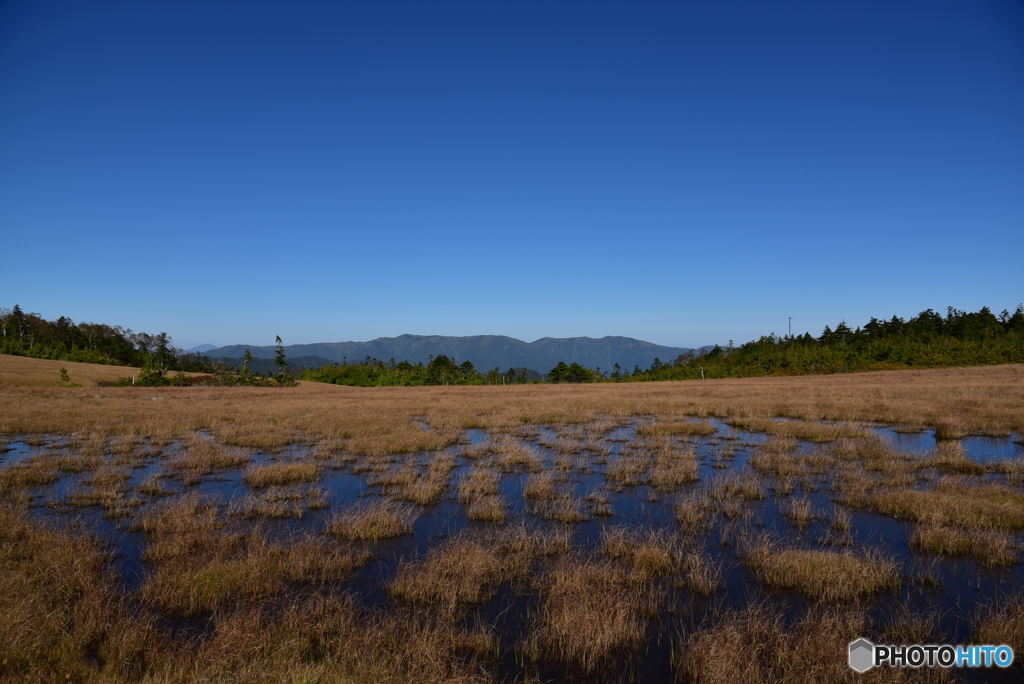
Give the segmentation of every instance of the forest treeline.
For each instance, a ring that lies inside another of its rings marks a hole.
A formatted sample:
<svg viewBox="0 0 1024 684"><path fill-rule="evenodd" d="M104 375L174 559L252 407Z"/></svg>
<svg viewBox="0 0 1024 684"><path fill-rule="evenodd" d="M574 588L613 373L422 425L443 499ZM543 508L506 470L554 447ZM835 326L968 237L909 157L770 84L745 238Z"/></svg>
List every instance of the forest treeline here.
<svg viewBox="0 0 1024 684"><path fill-rule="evenodd" d="M613 371L609 380L636 381L842 373L860 371L1018 363L1024 363L1024 305L1019 305L1013 314L1006 310L997 316L986 306L975 312L966 312L949 306L945 316L929 309L907 320L895 316L887 320L874 318L853 330L843 321L833 329L827 326L817 339L809 334L782 337L772 334L736 347L716 347L702 355L683 355L669 364L655 363L650 369L627 374Z"/></svg>
<svg viewBox="0 0 1024 684"><path fill-rule="evenodd" d="M166 371L211 372L216 369L213 361L198 354L189 354L172 346L171 338L164 332L155 335L103 324L76 322L64 315L50 322L36 313L26 313L16 304L12 309L0 309L0 353L53 360L162 369Z"/></svg>
<svg viewBox="0 0 1024 684"><path fill-rule="evenodd" d="M276 373L256 373L251 370L252 355L248 353L241 369L230 368L210 358L173 347L171 339L165 331L158 334L138 333L116 326L91 323L76 323L66 316L49 322L36 313L26 313L17 304L11 309L0 309L0 353L51 360L139 367L142 372L110 384L154 386L179 385L246 385L271 386L294 385L294 380L288 370L281 339L277 337ZM67 371L61 368L59 384L67 384ZM202 373L202 376L186 376L185 373Z"/></svg>
<svg viewBox="0 0 1024 684"><path fill-rule="evenodd" d="M1013 363L1024 363L1024 304L1011 313L1007 309L997 316L986 306L972 313L949 307L943 316L930 308L911 318L873 319L853 330L845 321L815 337L809 334L782 337L772 334L739 346L717 346L703 354L692 352L665 363L656 359L650 368L588 369L577 363L559 363L545 375L523 368L476 370L472 363L438 355L425 364L372 359L300 371L299 379L354 386L476 385L488 384L625 382L780 375L827 374L859 371ZM239 370L230 369L214 360L174 348L166 332L153 335L102 324L76 323L64 316L51 322L17 307L0 310L0 353L57 360L137 366L147 371L146 380L165 385L164 376L173 371L208 373L216 384L290 384L295 372L290 373L279 338L275 359L276 375L251 371L252 356L248 352Z"/></svg>
<svg viewBox="0 0 1024 684"><path fill-rule="evenodd" d="M450 385L517 384L543 381L544 375L525 368L510 368L504 371L494 368L484 372L478 372L470 360L459 363L444 354L431 358L428 364L412 364L407 361L396 362L393 358L387 362L369 357L360 362L328 365L315 369L305 369L299 379L353 386L405 386Z"/></svg>

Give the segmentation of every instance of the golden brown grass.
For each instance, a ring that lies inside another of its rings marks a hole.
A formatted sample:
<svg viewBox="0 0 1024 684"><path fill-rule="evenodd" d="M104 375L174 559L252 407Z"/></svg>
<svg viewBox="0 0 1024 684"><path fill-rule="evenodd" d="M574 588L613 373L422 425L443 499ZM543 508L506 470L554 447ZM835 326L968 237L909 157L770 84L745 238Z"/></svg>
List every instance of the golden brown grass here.
<svg viewBox="0 0 1024 684"><path fill-rule="evenodd" d="M449 622L420 612L385 613L363 611L352 597L339 593L320 592L288 601L280 612L270 614L259 604L219 616L212 632L197 648L179 649L173 665L160 671L158 681L179 684L210 681L335 682L346 684L360 682L444 684L480 684L493 681L465 646L469 643L479 647L480 635L465 633Z"/></svg>
<svg viewBox="0 0 1024 684"><path fill-rule="evenodd" d="M60 368L65 367L72 382L80 384L83 388L66 388L72 391L95 387L98 382L113 382L121 378L136 375L140 372L140 368L37 359L0 354L0 387L55 387L60 379Z"/></svg>
<svg viewBox="0 0 1024 684"><path fill-rule="evenodd" d="M857 551L805 550L782 547L777 543L763 539L753 543L744 551L744 561L753 571L760 582L774 588L800 592L814 600L828 602L847 601L871 595L879 591L898 587L900 583L899 568L894 560L877 551Z"/></svg>
<svg viewBox="0 0 1024 684"><path fill-rule="evenodd" d="M710 496L716 499L726 499L732 497L738 497L748 500L764 499L766 495L762 483L757 478L750 474L741 474L735 471L730 471L715 477L711 483Z"/></svg>
<svg viewBox="0 0 1024 684"><path fill-rule="evenodd" d="M611 461L605 470L605 479L611 484L620 489L645 484L648 480L648 472L650 468L650 456L645 452L638 452L634 451L620 454Z"/></svg>
<svg viewBox="0 0 1024 684"><path fill-rule="evenodd" d="M795 527L802 529L808 525L815 517L810 500L805 497L790 500L780 505L779 509L782 514L792 522Z"/></svg>
<svg viewBox="0 0 1024 684"><path fill-rule="evenodd" d="M692 449L677 451L670 448L665 448L658 451L655 458L654 465L649 477L649 483L654 490L661 492L676 491L687 484L698 480L698 468L696 456Z"/></svg>
<svg viewBox="0 0 1024 684"><path fill-rule="evenodd" d="M86 535L68 533L30 522L25 512L0 506L0 680L14 681L119 681L138 678L160 659L160 649L150 616L130 610L106 568L106 559L95 542ZM102 655L98 663L93 654Z"/></svg>
<svg viewBox="0 0 1024 684"><path fill-rule="evenodd" d="M273 486L266 489L260 494L248 494L242 497L233 499L227 506L226 515L244 519L267 518L289 518L302 519L307 510L327 508L327 498L324 491L315 487L307 489Z"/></svg>
<svg viewBox="0 0 1024 684"><path fill-rule="evenodd" d="M961 442L957 441L941 441L929 458L924 461L922 465L942 471L959 473L967 475L984 475L989 469L968 457Z"/></svg>
<svg viewBox="0 0 1024 684"><path fill-rule="evenodd" d="M871 625L863 608L842 606L814 606L792 624L787 626L780 612L765 604L755 604L743 609L714 616L684 639L679 649L678 670L682 679L700 684L732 684L736 682L770 682L780 684L821 684L870 682L944 682L952 679L948 671L940 668L902 669L892 668L876 669L865 675L857 673L847 665L847 647L850 642L868 634ZM927 638L889 641L885 643L934 643L937 631L935 623L928 623Z"/></svg>
<svg viewBox="0 0 1024 684"><path fill-rule="evenodd" d="M458 484L458 503L467 504L485 496L492 496L499 493L500 476L492 470L475 466Z"/></svg>
<svg viewBox="0 0 1024 684"><path fill-rule="evenodd" d="M467 518L471 520L494 522L504 522L506 518L507 505L502 497L495 495L486 495L472 501L467 508Z"/></svg>
<svg viewBox="0 0 1024 684"><path fill-rule="evenodd" d="M530 475L523 487L523 497L530 499L554 499L559 495L555 485L554 475L550 472L543 472Z"/></svg>
<svg viewBox="0 0 1024 684"><path fill-rule="evenodd" d="M987 567L1011 565L1017 561L1017 556L1014 536L1009 533L987 530L966 530L949 527L933 523L928 523L916 527L909 540L910 546L922 551L944 555L969 555Z"/></svg>
<svg viewBox="0 0 1024 684"><path fill-rule="evenodd" d="M705 553L685 547L681 540L666 532L621 525L608 528L603 532L600 552L608 557L626 561L630 569L630 576L633 581L646 582L661 576L674 575L676 586L701 594L712 594L722 583L721 568Z"/></svg>
<svg viewBox="0 0 1024 684"><path fill-rule="evenodd" d="M633 576L641 581L645 581L655 577L670 574L678 570L682 553L679 542L667 534L653 530L643 530L625 526L616 526L605 529L602 534L601 553L612 558L624 559L629 562Z"/></svg>
<svg viewBox="0 0 1024 684"><path fill-rule="evenodd" d="M590 519L590 514L586 507L581 500L571 495L561 493L555 498L535 501L529 510L531 514L540 519L553 520L569 524L584 522Z"/></svg>
<svg viewBox="0 0 1024 684"><path fill-rule="evenodd" d="M974 617L974 643L991 644L1007 644L1017 653L1024 653L1024 592L1019 591L1009 596L1000 596L979 606Z"/></svg>
<svg viewBox="0 0 1024 684"><path fill-rule="evenodd" d="M868 505L878 512L918 521L923 521L963 528L983 528L1007 530L1024 530L1024 494L1004 486L993 484L975 484L962 479L945 478L935 488L926 490L896 489L883 490L870 494L867 498Z"/></svg>
<svg viewBox="0 0 1024 684"><path fill-rule="evenodd" d="M564 551L568 546L568 538L563 535L543 535L530 532L521 526L496 532L485 533L465 532L431 549L424 559L402 563L388 586L393 595L406 601L426 605L444 611L451 611L462 605L482 602L489 598L498 584L527 576L534 562L539 556Z"/></svg>
<svg viewBox="0 0 1024 684"><path fill-rule="evenodd" d="M245 451L236 448L224 447L209 439L198 438L194 436L187 440L184 453L176 458L170 460L166 465L170 468L186 472L194 477L198 477L209 474L216 470L237 468L250 463L250 457Z"/></svg>
<svg viewBox="0 0 1024 684"><path fill-rule="evenodd" d="M139 591L142 599L171 613L187 616L203 614L242 600L260 599L283 593L290 583L317 584L342 579L352 570L368 562L372 555L366 551L330 543L325 539L308 536L279 543L270 543L261 533L253 532L248 534L232 536L221 535L205 548L206 553L162 557Z"/></svg>
<svg viewBox="0 0 1024 684"><path fill-rule="evenodd" d="M637 431L637 435L646 436L662 435L673 436L709 436L714 434L718 431L713 425L705 421L693 421L682 419L659 419L656 423L639 427Z"/></svg>
<svg viewBox="0 0 1024 684"><path fill-rule="evenodd" d="M226 527L220 522L218 506L195 495L187 495L156 507L142 518L138 528L146 533L147 543L142 557L152 565L140 590L140 598L148 604L167 612L187 616L203 614L243 601L258 600L281 594L293 583L320 583L342 579L353 569L367 563L371 557L370 552L320 537L305 535L271 543L259 528L243 530Z"/></svg>
<svg viewBox="0 0 1024 684"><path fill-rule="evenodd" d="M868 437L871 433L864 429L854 425L841 425L822 424L817 422L795 421L791 420L779 421L761 418L736 418L729 421L729 425L735 428L748 431L765 433L777 438L820 443L833 442L841 438Z"/></svg>
<svg viewBox="0 0 1024 684"><path fill-rule="evenodd" d="M691 533L707 526L712 510L712 506L705 495L692 494L687 496L680 496L676 501L674 506L676 521L682 530Z"/></svg>
<svg viewBox="0 0 1024 684"><path fill-rule="evenodd" d="M596 490L589 493L584 497L586 501L591 502L593 509L593 515L598 516L613 516L615 513L611 503L611 499L606 492L600 490Z"/></svg>
<svg viewBox="0 0 1024 684"><path fill-rule="evenodd" d="M399 506L386 501L379 500L371 503L357 503L336 514L327 528L326 533L348 540L368 540L375 541L410 534L413 530L413 523L418 515L414 510L405 506Z"/></svg>
<svg viewBox="0 0 1024 684"><path fill-rule="evenodd" d="M41 459L31 459L25 462L13 464L0 470L0 488L27 488L51 484L59 479L60 473L56 465Z"/></svg>
<svg viewBox="0 0 1024 684"><path fill-rule="evenodd" d="M495 464L504 472L513 472L525 470L538 473L543 467L543 463L536 450L511 437L500 437L489 444L489 450L495 454Z"/></svg>
<svg viewBox="0 0 1024 684"><path fill-rule="evenodd" d="M313 463L303 462L273 464L251 468L244 474L244 479L252 488L263 488L273 486L279 486L317 481L319 474L319 468Z"/></svg>
<svg viewBox="0 0 1024 684"><path fill-rule="evenodd" d="M525 646L534 658L549 655L577 664L590 672L615 653L634 648L644 640L648 618L654 602L653 595L614 562L564 559L542 581L545 599L534 630Z"/></svg>
<svg viewBox="0 0 1024 684"><path fill-rule="evenodd" d="M333 441L344 440L348 452L367 455L435 450L456 443L467 424L508 434L529 423L581 423L624 420L636 416L720 415L740 419L768 419L781 414L809 422L821 420L878 421L913 426L928 426L955 418L971 431L1024 431L1024 367L1018 365L880 372L841 375L617 384L384 388L355 388L303 382L297 388L88 388L32 387L14 365L39 364L38 360L2 357L0 380L4 387L6 409L0 417L0 434L97 432L104 435L133 434L162 441L208 428L220 442L263 448L285 445L301 437ZM427 416L430 432L413 419ZM101 366L97 372L108 373L113 369Z"/></svg>
<svg viewBox="0 0 1024 684"><path fill-rule="evenodd" d="M524 648L532 657L563 659L590 671L643 643L659 591L716 592L722 572L696 539L716 509L727 517L721 547L738 544L741 557L764 584L830 604L869 597L900 584L894 561L870 550L836 551L830 534L823 549L805 550L764 543L745 546L742 522L773 483L777 496L815 489L830 476L841 501L917 521L912 546L927 553L969 554L988 566L1017 561L1012 532L1024 529L1024 496L1014 486L1024 480L1024 469L1014 462L983 467L966 458L958 441L944 440L930 457L914 459L848 425L811 426L813 420L877 420L938 428L943 436L1022 429L1024 367L1007 367L705 382L527 387L349 388L302 383L295 388L63 388L4 384L0 434L24 433L40 452L21 464L0 467L0 500L27 502L63 473L84 473L62 499L50 497L47 506L99 505L111 516L136 516L135 529L145 531L145 580L128 611L96 547L81 532L57 533L0 516L16 533L0 529L0 620L0 641L18 653L0 674L49 682L72 672L72 680L182 682L209 679L311 681L478 681L501 646L488 624L467 628L465 607L490 597L502 582L523 590L533 575L540 611L526 613ZM547 545L515 527L474 524L472 532L432 546L418 559L400 564L389 588L398 601L388 612L366 612L336 591L369 557L370 542L410 533L418 509L378 498L338 512L321 535L278 539L270 532L291 525L264 519L301 516L326 502L324 492L285 483L307 481L283 472L349 466L387 498L429 505L445 497L457 456L475 457L474 467L456 484L468 518L501 522L509 515L499 487L501 471L526 475L527 515L571 523L612 511L608 492L599 488L582 501L559 483L597 467L611 489L645 483L662 492L694 488L675 502L676 533L611 528L596 559L564 558L548 573L542 553L569 554L572 528L560 526L559 544ZM769 681L841 681L849 674L812 659L839 643L840 655L828 661L844 666L841 633L852 610L830 606L791 626L780 624L783 640L736 623L722 634L727 647L752 654L751 677ZM310 444L311 457L247 471L258 491L225 504L171 492L208 474L250 465L244 447L273 450L298 441ZM710 436L708 416L729 417L738 425L773 431L750 461L754 474L734 472L735 436L727 429L713 461L729 471L698 489L691 437ZM207 632L188 643L154 626L151 614L210 616ZM165 468L132 491L125 480L132 468L159 457L169 444ZM537 423L553 426L554 461L546 471L540 452L523 441L538 437ZM700 681L728 681L729 664L703 662L690 676ZM805 498L779 502L799 527L816 516ZM611 456L610 429L638 424L640 436ZM484 444L460 452L468 427L490 431ZM1007 634L1022 613L1007 609L989 621ZM840 509L831 526L849 539L851 515ZM946 474L986 475L1006 485L963 478L935 479ZM69 577L67 586L42 571L51 567ZM824 446L796 450L798 440L820 441ZM40 595L54 585L65 601ZM779 656L770 660L764 645L776 643ZM47 435L67 435L66 448ZM0 357L0 380L11 377Z"/></svg>

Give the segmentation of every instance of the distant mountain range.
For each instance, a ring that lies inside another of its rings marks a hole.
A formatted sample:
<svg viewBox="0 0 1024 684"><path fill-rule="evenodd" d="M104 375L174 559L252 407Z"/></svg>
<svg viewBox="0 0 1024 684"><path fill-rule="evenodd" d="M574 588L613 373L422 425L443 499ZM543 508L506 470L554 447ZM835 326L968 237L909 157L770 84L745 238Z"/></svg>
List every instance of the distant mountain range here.
<svg viewBox="0 0 1024 684"><path fill-rule="evenodd" d="M342 362L357 363L363 361L367 356L385 361L428 363L431 357L444 354L460 363L469 359L479 372L494 368L522 367L546 373L560 361L610 371L616 363L630 372L636 366L647 368L657 359L666 364L692 349L662 346L626 337L609 336L598 339L586 337L562 338L544 338L528 343L511 337L490 335L460 337L407 335L390 338L380 338L366 342L345 342L287 345L284 350L292 365L310 367ZM256 359L273 359L275 346L230 345L205 351L204 355L214 358L235 359L243 357L248 348Z"/></svg>

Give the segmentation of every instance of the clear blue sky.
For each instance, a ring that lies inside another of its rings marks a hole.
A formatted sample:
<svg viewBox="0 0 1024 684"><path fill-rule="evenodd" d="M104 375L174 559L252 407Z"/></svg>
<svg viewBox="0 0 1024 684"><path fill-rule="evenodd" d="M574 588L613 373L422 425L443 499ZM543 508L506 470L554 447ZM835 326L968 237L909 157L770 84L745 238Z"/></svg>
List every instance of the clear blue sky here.
<svg viewBox="0 0 1024 684"><path fill-rule="evenodd" d="M401 334L505 334L520 338L625 335L676 346L745 341L766 333L820 331L844 318L854 326L873 316L910 316L926 308L1013 308L1024 296L1024 4L1016 0L603 3L599 2L19 2L0 3L0 305L172 335L177 345L214 344L362 340Z"/></svg>

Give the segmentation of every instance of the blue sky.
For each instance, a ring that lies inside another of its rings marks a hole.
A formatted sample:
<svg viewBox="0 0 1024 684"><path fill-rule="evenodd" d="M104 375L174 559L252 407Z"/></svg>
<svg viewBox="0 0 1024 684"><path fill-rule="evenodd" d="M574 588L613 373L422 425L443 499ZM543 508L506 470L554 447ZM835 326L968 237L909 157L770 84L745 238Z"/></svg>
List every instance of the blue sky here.
<svg viewBox="0 0 1024 684"><path fill-rule="evenodd" d="M520 338L624 335L675 346L694 346L784 332L790 315L796 332L933 308L1013 308L1024 296L1024 5L1014 0L810 2L520 3L49 2L0 3L0 305L172 335L177 345L214 344L362 340L401 334L505 334Z"/></svg>

